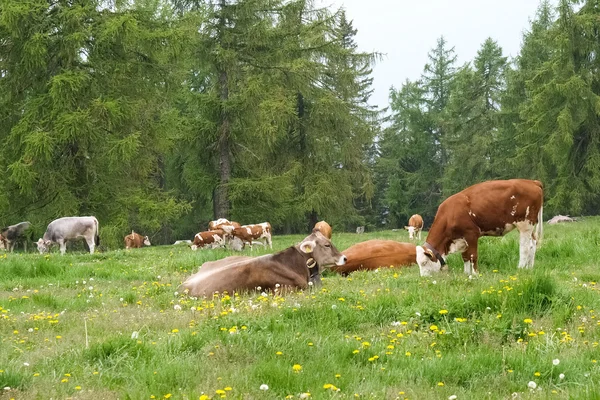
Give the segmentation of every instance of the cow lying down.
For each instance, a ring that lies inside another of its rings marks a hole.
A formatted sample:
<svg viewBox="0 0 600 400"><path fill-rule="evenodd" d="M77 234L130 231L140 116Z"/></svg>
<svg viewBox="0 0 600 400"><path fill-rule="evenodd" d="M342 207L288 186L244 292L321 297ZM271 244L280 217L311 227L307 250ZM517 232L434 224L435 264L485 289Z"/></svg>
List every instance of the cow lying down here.
<svg viewBox="0 0 600 400"><path fill-rule="evenodd" d="M329 239L325 238L321 233L317 232L308 236L299 244L288 248L278 253L256 257L242 256L231 256L218 261L206 262L201 266L200 271L187 279L182 285L189 295L195 297L210 296L216 292L221 293L226 292L231 293L254 290L259 287L264 290L280 288L306 288L310 282L320 284L320 275L324 267L335 264L342 265L346 262L346 257L335 248Z"/></svg>
<svg viewBox="0 0 600 400"><path fill-rule="evenodd" d="M391 240L370 240L358 243L341 252L346 256L348 261L344 265L338 266L333 266L331 269L336 272L345 275L358 270L374 270L383 267L395 267L406 266L416 264L416 245L411 243L404 243Z"/></svg>

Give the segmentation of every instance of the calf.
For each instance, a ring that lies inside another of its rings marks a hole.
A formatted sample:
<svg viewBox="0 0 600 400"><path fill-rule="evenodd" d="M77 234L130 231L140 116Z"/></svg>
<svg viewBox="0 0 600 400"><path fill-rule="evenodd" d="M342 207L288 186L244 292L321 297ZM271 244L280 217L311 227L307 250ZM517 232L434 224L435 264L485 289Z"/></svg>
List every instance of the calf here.
<svg viewBox="0 0 600 400"><path fill-rule="evenodd" d="M264 222L260 224L250 225L244 225L239 228L234 228L231 232L233 239L237 238L241 240L242 244L242 248L247 242L252 250L252 241L255 240L265 239L265 244L272 248L271 226L268 222Z"/></svg>
<svg viewBox="0 0 600 400"><path fill-rule="evenodd" d="M422 218L419 214L415 214L410 217L407 227L406 225L404 229L408 230L410 240L416 240L418 234L418 240L421 240L421 233L424 223Z"/></svg>
<svg viewBox="0 0 600 400"><path fill-rule="evenodd" d="M542 183L538 181L519 179L511 180L488 181L474 185L448 198L439 206L433 223L423 246L417 246L417 259L422 277L441 270L446 264L446 255L455 252L461 252L464 263L464 272L470 275L477 272L478 253L477 249L479 236L501 236L516 228L520 231L520 255L519 268L533 268L536 248L542 238L543 191Z"/></svg>
<svg viewBox="0 0 600 400"><path fill-rule="evenodd" d="M126 249L135 248L140 248L144 246L152 246L148 236L143 236L137 233L132 230L131 234L125 236L124 239Z"/></svg>
<svg viewBox="0 0 600 400"><path fill-rule="evenodd" d="M191 249L195 251L199 248L201 248L207 245L211 245L212 249L220 246L224 246L225 242L225 232L219 228L219 230L215 230L200 232L196 234L193 240L191 245Z"/></svg>
<svg viewBox="0 0 600 400"><path fill-rule="evenodd" d="M333 266L331 269L335 272L345 275L358 270L374 270L383 267L398 267L411 265L416 263L416 246L411 243L403 243L390 240L370 240L358 243L341 252L347 257L347 262L341 266Z"/></svg>
<svg viewBox="0 0 600 400"><path fill-rule="evenodd" d="M346 261L346 257L337 250L330 241L319 232L315 232L308 236L299 244L288 248L278 253L257 257L233 256L218 261L204 263L199 272L191 276L182 284L190 296L210 296L217 292L233 294L235 292L255 290L272 290L276 288L296 288L305 289L311 281L314 285L320 283L320 275L324 267L334 264L343 265Z"/></svg>
<svg viewBox="0 0 600 400"><path fill-rule="evenodd" d="M37 243L38 251L42 254L48 251L51 245L55 243L59 244L61 254L64 255L66 251L66 245L67 241L83 238L88 245L90 254L94 253L95 246L99 245L99 225L97 219L91 215L86 217L65 217L54 220L48 225L47 229L42 238L39 239Z"/></svg>
<svg viewBox="0 0 600 400"><path fill-rule="evenodd" d="M17 224L6 227L1 229L1 235L3 238L5 249L13 252L15 245L17 241L22 241L23 243L25 253L27 250L27 239L24 237L26 232L32 224L29 222L22 222Z"/></svg>
<svg viewBox="0 0 600 400"><path fill-rule="evenodd" d="M326 222L325 221L321 221L316 223L312 231L313 232L320 232L327 238L331 240L332 234L332 229L330 225Z"/></svg>

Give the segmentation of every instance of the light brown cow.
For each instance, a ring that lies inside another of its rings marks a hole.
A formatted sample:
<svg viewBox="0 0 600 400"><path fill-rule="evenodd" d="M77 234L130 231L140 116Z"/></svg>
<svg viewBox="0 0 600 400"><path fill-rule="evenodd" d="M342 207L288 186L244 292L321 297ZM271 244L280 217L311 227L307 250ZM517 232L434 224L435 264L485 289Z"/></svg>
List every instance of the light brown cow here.
<svg viewBox="0 0 600 400"><path fill-rule="evenodd" d="M404 243L391 240L370 240L358 243L341 252L347 257L347 262L341 266L333 266L331 269L336 272L345 275L358 270L373 270L382 267L398 267L416 264L416 246L411 243Z"/></svg>
<svg viewBox="0 0 600 400"><path fill-rule="evenodd" d="M520 231L520 255L519 268L533 268L536 248L541 241L543 232L543 187L540 181L513 179L511 180L488 181L474 185L448 198L439 206L433 223L423 246L417 246L417 261L422 276L427 276L442 269L446 263L446 255L455 252L461 252L464 263L464 272L468 274L476 273L478 254L477 249L479 236L501 236L516 228Z"/></svg>
<svg viewBox="0 0 600 400"><path fill-rule="evenodd" d="M135 233L132 229L132 233L124 237L125 247L126 249L135 248L140 248L144 246L144 245L149 246L151 245L150 241L148 237L149 236L143 236L137 233Z"/></svg>
<svg viewBox="0 0 600 400"><path fill-rule="evenodd" d="M263 222L263 223L251 225L244 225L238 228L233 229L231 232L233 239L239 239L242 243L242 249L247 242L252 250L252 241L254 240L265 239L265 244L272 248L271 224L267 222Z"/></svg>
<svg viewBox="0 0 600 400"><path fill-rule="evenodd" d="M418 240L421 240L421 232L423 228L424 224L423 219L419 214L415 214L410 217L407 227L406 225L404 229L408 230L410 240L416 240L418 234Z"/></svg>
<svg viewBox="0 0 600 400"><path fill-rule="evenodd" d="M200 232L196 234L192 242L191 249L195 251L199 248L201 248L207 245L211 245L211 248L216 248L225 245L225 238L226 234L223 230L219 229L217 230L213 230Z"/></svg>
<svg viewBox="0 0 600 400"><path fill-rule="evenodd" d="M208 226L208 230L215 230L222 229L228 233L230 233L234 228L238 228L242 226L239 223L234 221L230 221L224 218L219 218L219 219L212 221L209 222Z"/></svg>
<svg viewBox="0 0 600 400"><path fill-rule="evenodd" d="M316 223L312 231L313 232L320 232L327 238L331 240L332 234L332 229L330 225L325 221L321 221Z"/></svg>
<svg viewBox="0 0 600 400"><path fill-rule="evenodd" d="M347 258L337 250L327 238L318 232L308 236L299 244L288 248L278 253L255 257L235 256L212 262L204 263L198 272L187 279L182 285L187 290L189 295L197 297L210 296L215 292L232 294L236 292L255 290L265 290L297 288L305 289L310 284L320 284L320 275L324 267L334 264L343 265Z"/></svg>

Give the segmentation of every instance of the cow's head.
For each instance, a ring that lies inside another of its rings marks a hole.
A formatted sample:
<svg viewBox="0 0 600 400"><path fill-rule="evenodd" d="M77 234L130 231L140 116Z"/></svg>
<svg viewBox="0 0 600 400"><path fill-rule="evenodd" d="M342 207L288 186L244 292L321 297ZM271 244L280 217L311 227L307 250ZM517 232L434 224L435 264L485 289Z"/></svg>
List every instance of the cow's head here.
<svg viewBox="0 0 600 400"><path fill-rule="evenodd" d="M347 260L346 256L337 250L330 240L326 238L323 234L317 231L307 237L298 245L298 249L302 252L310 255L321 268L324 267L334 265L344 265Z"/></svg>
<svg viewBox="0 0 600 400"><path fill-rule="evenodd" d="M151 243L148 236L144 236L144 240L143 241L144 245L149 246L151 246Z"/></svg>
<svg viewBox="0 0 600 400"><path fill-rule="evenodd" d="M430 276L434 273L439 272L447 269L442 267L441 262L437 258L433 252L429 249L422 246L416 246L416 260L419 267L421 276Z"/></svg>
<svg viewBox="0 0 600 400"><path fill-rule="evenodd" d="M415 227L411 226L406 226L404 227L407 231L408 230L410 240L411 239L413 239L416 231Z"/></svg>
<svg viewBox="0 0 600 400"><path fill-rule="evenodd" d="M40 254L43 254L49 251L50 246L52 242L49 240L45 240L42 238L40 238L37 242L37 247Z"/></svg>

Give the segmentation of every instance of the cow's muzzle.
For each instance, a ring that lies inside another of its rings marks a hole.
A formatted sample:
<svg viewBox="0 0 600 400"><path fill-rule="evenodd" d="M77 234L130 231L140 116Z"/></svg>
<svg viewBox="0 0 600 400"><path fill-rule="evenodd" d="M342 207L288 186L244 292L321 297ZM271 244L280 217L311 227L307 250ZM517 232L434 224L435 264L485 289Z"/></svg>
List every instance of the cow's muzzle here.
<svg viewBox="0 0 600 400"><path fill-rule="evenodd" d="M344 255L342 255L336 263L336 265L340 266L345 264L347 261L347 257Z"/></svg>

